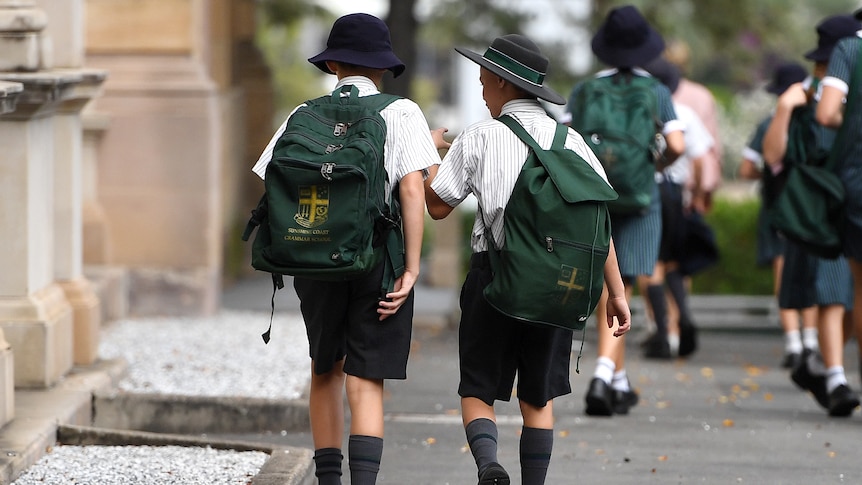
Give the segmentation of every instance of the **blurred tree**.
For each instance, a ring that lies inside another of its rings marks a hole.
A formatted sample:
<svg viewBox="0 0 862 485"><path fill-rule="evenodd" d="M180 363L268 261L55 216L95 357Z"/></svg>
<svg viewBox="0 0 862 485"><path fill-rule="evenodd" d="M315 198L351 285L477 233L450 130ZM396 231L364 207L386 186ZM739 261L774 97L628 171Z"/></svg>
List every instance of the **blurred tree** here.
<svg viewBox="0 0 862 485"><path fill-rule="evenodd" d="M415 13L416 0L390 0L389 12L386 22L389 27L393 49L396 54L408 68L399 78L385 77L385 92L406 97L411 97L411 85L416 73L417 47L417 37L416 33L419 26Z"/></svg>

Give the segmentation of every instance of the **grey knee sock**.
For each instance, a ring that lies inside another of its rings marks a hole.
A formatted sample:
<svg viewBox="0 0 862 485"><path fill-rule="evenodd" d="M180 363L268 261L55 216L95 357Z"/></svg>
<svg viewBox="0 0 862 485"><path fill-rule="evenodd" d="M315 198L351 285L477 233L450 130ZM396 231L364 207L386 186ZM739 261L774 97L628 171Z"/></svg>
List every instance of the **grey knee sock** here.
<svg viewBox="0 0 862 485"><path fill-rule="evenodd" d="M544 484L552 452L554 436L553 429L548 429L532 428L523 426L520 441L520 458L522 474L522 484L537 485Z"/></svg>
<svg viewBox="0 0 862 485"><path fill-rule="evenodd" d="M360 435L350 435L348 441L348 451L351 485L371 485L375 484L379 470L383 449L383 438Z"/></svg>
<svg viewBox="0 0 862 485"><path fill-rule="evenodd" d="M314 451L315 475L318 480L319 485L341 485L342 467L343 456L340 449L336 448L321 448Z"/></svg>
<svg viewBox="0 0 862 485"><path fill-rule="evenodd" d="M691 323L692 321L690 310L687 301L687 292L684 281L684 276L678 271L674 271L667 273L665 278L669 290L674 299L679 310L681 322L684 323Z"/></svg>
<svg viewBox="0 0 862 485"><path fill-rule="evenodd" d="M492 463L497 463L497 443L498 433L496 423L486 418L479 418L468 423L465 429L468 444L473 455L478 469L480 473Z"/></svg>
<svg viewBox="0 0 862 485"><path fill-rule="evenodd" d="M649 285L647 288L646 295L651 305L658 335L662 338L666 339L668 330L667 315L667 303L665 297L664 289L663 285Z"/></svg>

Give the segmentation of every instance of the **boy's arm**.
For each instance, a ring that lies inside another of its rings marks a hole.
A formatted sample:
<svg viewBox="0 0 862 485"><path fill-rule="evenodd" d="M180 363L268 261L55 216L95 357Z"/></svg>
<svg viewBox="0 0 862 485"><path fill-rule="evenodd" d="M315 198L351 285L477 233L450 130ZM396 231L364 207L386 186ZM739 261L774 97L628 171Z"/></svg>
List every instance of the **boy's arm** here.
<svg viewBox="0 0 862 485"><path fill-rule="evenodd" d="M424 226L424 192L421 171L414 171L404 176L399 183L399 190L405 249L405 272L396 282L394 291L386 295L389 301L381 301L378 308L379 320L383 320L396 312L406 300L414 286L419 276L421 250Z"/></svg>
<svg viewBox="0 0 862 485"><path fill-rule="evenodd" d="M763 139L763 158L766 164L772 168L774 174L781 165L787 150L788 133L791 117L794 109L807 103L807 96L801 83L793 84L779 96L775 113Z"/></svg>
<svg viewBox="0 0 862 485"><path fill-rule="evenodd" d="M839 89L833 86L828 85L824 85L822 89L821 97L818 103L816 113L816 121L825 127L837 129L843 124L843 113L842 108L845 94Z"/></svg>
<svg viewBox="0 0 862 485"><path fill-rule="evenodd" d="M427 206L429 215L436 220L442 219L449 215L454 208L441 199L431 187L431 184L436 176L439 169L439 164L436 164L429 167L427 176L424 181L424 188L425 202Z"/></svg>
<svg viewBox="0 0 862 485"><path fill-rule="evenodd" d="M608 256L604 266L604 272L605 284L608 291L607 314L607 322L608 328L613 328L614 324L614 317L616 317L618 322L618 329L614 332L614 336L619 337L629 331L631 327L631 314L626 297L625 288L620 272L613 239L611 239Z"/></svg>

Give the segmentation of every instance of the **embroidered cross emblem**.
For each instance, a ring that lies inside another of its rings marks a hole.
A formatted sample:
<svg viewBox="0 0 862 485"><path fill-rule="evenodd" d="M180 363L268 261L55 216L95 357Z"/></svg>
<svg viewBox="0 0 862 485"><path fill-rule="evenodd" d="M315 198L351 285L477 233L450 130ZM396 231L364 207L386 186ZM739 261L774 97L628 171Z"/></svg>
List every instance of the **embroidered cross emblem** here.
<svg viewBox="0 0 862 485"><path fill-rule="evenodd" d="M561 304L565 305L572 290L583 291L585 287L575 283L577 277L578 269L573 267L563 266L561 270L557 285L566 289Z"/></svg>

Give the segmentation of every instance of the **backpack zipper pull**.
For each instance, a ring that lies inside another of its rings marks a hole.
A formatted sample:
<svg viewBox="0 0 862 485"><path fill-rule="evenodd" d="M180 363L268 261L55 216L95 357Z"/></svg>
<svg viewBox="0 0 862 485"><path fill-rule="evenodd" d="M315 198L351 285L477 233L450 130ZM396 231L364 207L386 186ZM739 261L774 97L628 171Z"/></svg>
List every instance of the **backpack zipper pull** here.
<svg viewBox="0 0 862 485"><path fill-rule="evenodd" d="M548 252L553 252L554 248L553 247L553 238L549 236L546 236L545 239L546 244L546 248Z"/></svg>

